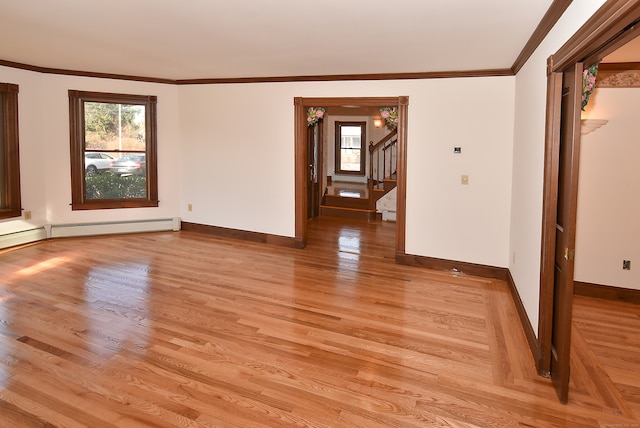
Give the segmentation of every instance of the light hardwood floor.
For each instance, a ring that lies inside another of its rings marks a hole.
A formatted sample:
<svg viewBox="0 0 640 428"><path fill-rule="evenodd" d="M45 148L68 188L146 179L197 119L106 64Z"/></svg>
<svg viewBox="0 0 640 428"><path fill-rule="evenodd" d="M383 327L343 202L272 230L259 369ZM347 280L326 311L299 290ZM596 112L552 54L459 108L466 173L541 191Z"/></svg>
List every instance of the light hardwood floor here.
<svg viewBox="0 0 640 428"><path fill-rule="evenodd" d="M182 232L54 240L0 254L0 427L175 427L258 427L265 426L362 427L603 427L636 426L640 414L639 307L577 297L572 380L569 405L559 404L548 379L537 376L507 285L499 281L397 265L393 261L393 224L323 219L310 222L310 245L304 251Z"/></svg>

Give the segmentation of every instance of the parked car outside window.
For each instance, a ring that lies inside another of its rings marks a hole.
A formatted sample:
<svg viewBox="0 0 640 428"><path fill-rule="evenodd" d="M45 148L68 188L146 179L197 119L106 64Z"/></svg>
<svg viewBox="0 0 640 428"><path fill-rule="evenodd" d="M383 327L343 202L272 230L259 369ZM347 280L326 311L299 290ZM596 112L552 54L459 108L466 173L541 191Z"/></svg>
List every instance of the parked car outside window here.
<svg viewBox="0 0 640 428"><path fill-rule="evenodd" d="M85 171L86 175L94 175L97 173L109 171L112 165L112 163L115 159L111 156L105 153L95 152L85 152L84 159L85 157Z"/></svg>
<svg viewBox="0 0 640 428"><path fill-rule="evenodd" d="M127 175L133 175L146 176L146 158L145 154L130 154L113 161L110 169L111 173L117 174L122 176Z"/></svg>

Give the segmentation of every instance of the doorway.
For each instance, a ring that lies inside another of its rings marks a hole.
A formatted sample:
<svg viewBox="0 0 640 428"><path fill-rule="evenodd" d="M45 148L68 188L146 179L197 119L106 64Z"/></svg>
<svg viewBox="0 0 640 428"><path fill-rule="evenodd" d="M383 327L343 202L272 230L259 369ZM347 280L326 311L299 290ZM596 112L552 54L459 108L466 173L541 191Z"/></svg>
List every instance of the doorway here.
<svg viewBox="0 0 640 428"><path fill-rule="evenodd" d="M560 402L568 402L568 393L573 294L573 280L578 178L578 165L576 159L580 146L580 125L579 104L582 87L581 73L584 67L599 62L604 57L640 34L640 28L635 28L634 24L640 21L640 0L622 2L610 0L569 40L548 61L547 121L546 126L544 185L539 324L538 336L540 352L538 372L552 376Z"/></svg>
<svg viewBox="0 0 640 428"><path fill-rule="evenodd" d="M308 98L296 97L294 101L295 143L295 238L298 246L303 247L307 244L307 222L309 211L308 205L310 188L309 181L309 148L306 112L309 107L363 107L398 106L398 124L397 193L395 255L404 254L405 248L406 179L406 157L408 97L334 98Z"/></svg>

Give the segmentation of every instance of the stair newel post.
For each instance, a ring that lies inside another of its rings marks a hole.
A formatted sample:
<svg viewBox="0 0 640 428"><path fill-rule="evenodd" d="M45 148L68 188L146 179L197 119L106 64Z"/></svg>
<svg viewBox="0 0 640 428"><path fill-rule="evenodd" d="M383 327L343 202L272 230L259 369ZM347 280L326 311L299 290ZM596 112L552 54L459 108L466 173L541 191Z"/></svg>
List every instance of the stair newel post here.
<svg viewBox="0 0 640 428"><path fill-rule="evenodd" d="M374 144L371 140L368 147L369 155L369 174L367 182L368 186L368 193L370 202L372 201L371 195L373 195L373 190L374 168ZM372 204L370 203L370 210Z"/></svg>
<svg viewBox="0 0 640 428"><path fill-rule="evenodd" d="M387 167L387 163L386 158L387 160L386 151L387 153L386 147L383 147L383 179L387 177L387 173L386 171Z"/></svg>

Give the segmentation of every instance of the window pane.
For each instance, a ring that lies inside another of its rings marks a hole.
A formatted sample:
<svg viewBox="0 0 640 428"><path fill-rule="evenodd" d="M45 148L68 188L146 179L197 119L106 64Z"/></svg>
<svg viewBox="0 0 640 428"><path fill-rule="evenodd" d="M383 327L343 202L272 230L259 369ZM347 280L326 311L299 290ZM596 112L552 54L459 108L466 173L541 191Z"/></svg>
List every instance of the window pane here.
<svg viewBox="0 0 640 428"><path fill-rule="evenodd" d="M361 165L361 159L360 157L361 153L361 149L341 149L341 154L340 158L341 162L341 170L346 171L360 171Z"/></svg>
<svg viewBox="0 0 640 428"><path fill-rule="evenodd" d="M157 96L90 92L69 90L69 103L71 122L71 176L72 210L123 208L158 207L158 201L156 146L156 122Z"/></svg>
<svg viewBox="0 0 640 428"><path fill-rule="evenodd" d="M145 130L145 106L125 104L97 102L84 102L85 135L85 150L133 150L146 151L145 143L146 139Z"/></svg>
<svg viewBox="0 0 640 428"><path fill-rule="evenodd" d="M366 140L366 122L342 122L336 121L335 134L335 170L337 174L343 173L345 174L364 175L366 152L364 150L363 144Z"/></svg>
<svg viewBox="0 0 640 428"><path fill-rule="evenodd" d="M86 199L90 200L101 199L114 199L147 198L147 176L146 154L128 152L122 153L85 152L85 179Z"/></svg>
<svg viewBox="0 0 640 428"><path fill-rule="evenodd" d="M341 148L361 148L361 126L341 126Z"/></svg>

